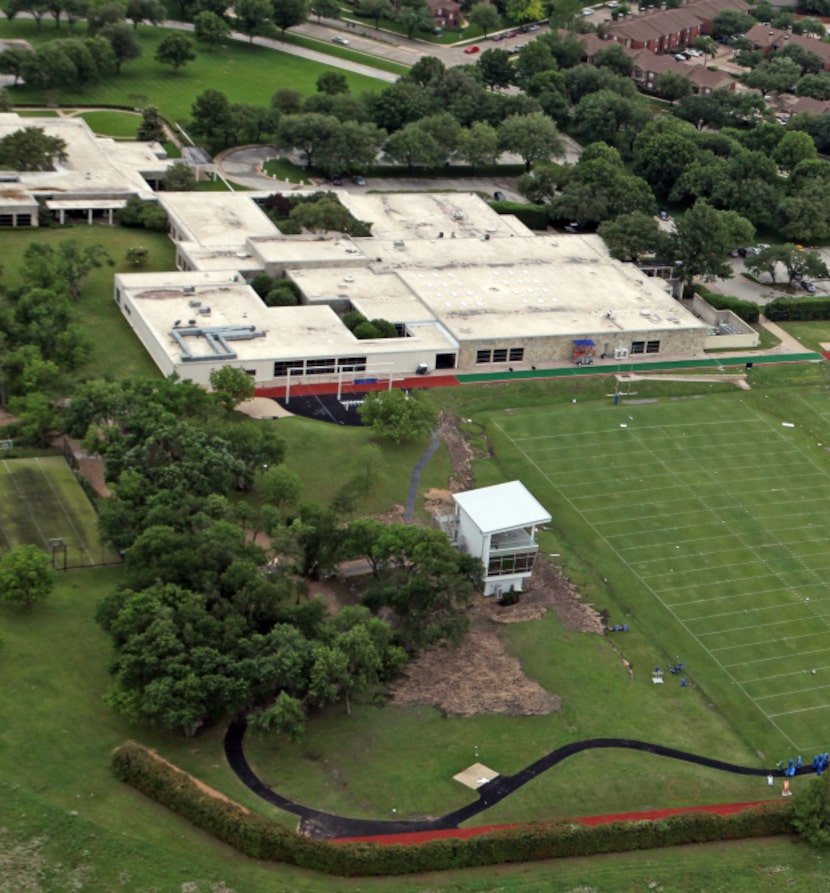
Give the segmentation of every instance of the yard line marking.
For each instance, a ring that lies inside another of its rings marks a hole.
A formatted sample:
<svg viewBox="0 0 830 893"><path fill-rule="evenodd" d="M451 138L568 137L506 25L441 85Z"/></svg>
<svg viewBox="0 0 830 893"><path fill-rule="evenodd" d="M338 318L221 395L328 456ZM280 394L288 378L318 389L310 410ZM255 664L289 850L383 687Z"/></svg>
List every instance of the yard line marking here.
<svg viewBox="0 0 830 893"><path fill-rule="evenodd" d="M786 636L774 639L766 640L756 643L748 642L737 645L729 646L725 646L720 648L712 649L712 653L734 650L741 648L756 648L786 641L793 641L805 638L822 635L824 631L811 631L813 632L795 636Z"/></svg>
<svg viewBox="0 0 830 893"><path fill-rule="evenodd" d="M746 684L752 684L758 682L766 683L774 679L781 679L796 675L802 676L807 671L804 669L799 669L785 673L770 675L766 675L762 677L758 677L754 679L746 680ZM799 657L806 656L811 653L825 653L826 649L820 649L814 652L805 652L798 655ZM814 668L820 670L827 670L827 665L818 665Z"/></svg>
<svg viewBox="0 0 830 893"><path fill-rule="evenodd" d="M697 633L699 638L707 636L726 634L743 630L756 629L762 629L768 627L796 623L803 623L805 619L803 616L798 618L788 618L783 620L768 622L770 623L753 624L746 626L736 627L714 631ZM764 642L758 644L766 644L766 639ZM720 649L714 649L719 651Z"/></svg>
<svg viewBox="0 0 830 893"><path fill-rule="evenodd" d="M801 688L775 694L763 695L757 697L756 700L760 701L780 697L785 697L798 694L802 694L806 692L818 691L830 688L830 685L825 685L821 686L813 686Z"/></svg>
<svg viewBox="0 0 830 893"><path fill-rule="evenodd" d="M58 502L65 517L69 522L77 538L81 550L86 553L88 560L92 566L94 561L87 547L83 536L75 524L73 519L68 512L66 506L60 493L56 490L53 482L43 468L40 462L40 458L36 456L36 461L38 468L45 479L55 498Z"/></svg>
<svg viewBox="0 0 830 893"><path fill-rule="evenodd" d="M769 717L775 717L793 715L804 713L830 709L830 704L819 705L821 706L801 708L773 714L768 714Z"/></svg>
<svg viewBox="0 0 830 893"><path fill-rule="evenodd" d="M728 667L749 666L754 664L771 662L773 661L793 659L820 653L824 654L828 653L826 647L809 651L801 651L796 654L787 654L777 655L750 660L742 661L732 664L727 665ZM750 681L755 683L759 679L754 679Z"/></svg>
<svg viewBox="0 0 830 893"><path fill-rule="evenodd" d="M687 618L687 622L708 622L716 618L732 616L748 613L772 610L792 609L799 606L798 603L787 602L775 605L734 611L722 612L691 618Z"/></svg>

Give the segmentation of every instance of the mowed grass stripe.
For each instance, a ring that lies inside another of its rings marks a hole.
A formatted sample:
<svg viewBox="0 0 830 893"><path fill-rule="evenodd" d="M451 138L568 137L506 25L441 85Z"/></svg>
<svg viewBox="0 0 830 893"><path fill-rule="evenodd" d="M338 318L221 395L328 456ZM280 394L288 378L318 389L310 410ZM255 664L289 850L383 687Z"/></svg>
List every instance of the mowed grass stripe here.
<svg viewBox="0 0 830 893"><path fill-rule="evenodd" d="M810 452L803 433L779 425L742 400L714 398L705 405L652 404L626 408L628 416L600 407L582 407L580 412L561 411L570 428L527 443L523 434L536 425L519 412L498 421L499 428L521 454L628 568L745 695L795 745L794 727L776 718L741 685L747 659L775 663L791 656L798 665L787 672L800 672L826 640L827 593L821 582L829 565L821 550L821 532L829 524L830 484L824 451ZM821 731L811 730L810 740L821 737L830 742L830 721ZM791 605L798 615L768 621ZM750 623L735 622L737 611L750 611ZM803 608L805 588L815 603L809 612ZM597 449L596 436L601 431L608 432ZM788 636L773 635L775 629L789 631ZM719 613L726 615L722 622L711 619Z"/></svg>
<svg viewBox="0 0 830 893"><path fill-rule="evenodd" d="M3 460L0 476L0 527L3 531L2 546L8 549L27 542L48 551L49 539L62 538L67 548L70 564L93 564L117 559L114 553L98 548L97 518L86 496L63 458L52 456L24 459Z"/></svg>

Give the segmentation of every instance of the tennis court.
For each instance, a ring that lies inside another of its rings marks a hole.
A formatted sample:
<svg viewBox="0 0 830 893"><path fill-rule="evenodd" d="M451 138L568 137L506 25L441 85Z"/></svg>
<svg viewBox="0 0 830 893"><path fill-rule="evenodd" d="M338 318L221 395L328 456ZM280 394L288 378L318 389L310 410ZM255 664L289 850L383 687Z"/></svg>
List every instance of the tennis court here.
<svg viewBox="0 0 830 893"><path fill-rule="evenodd" d="M97 532L97 520L94 510L63 457L44 457L8 459L0 461L0 553L22 544L33 544L49 552L51 540L62 540L65 546L67 566L89 566L118 560L118 556L100 547ZM62 548L56 556L56 566L63 568L64 556Z"/></svg>
<svg viewBox="0 0 830 893"><path fill-rule="evenodd" d="M673 624L673 641L693 641L727 678L739 697L746 698L794 749L811 754L830 746L830 551L827 547L830 510L830 402L825 394L808 392L793 396L791 422L782 417L779 405L762 403L758 397L709 397L705 399L560 407L494 416L495 426L526 467L517 474L547 490L534 493L553 514L578 519L598 561L614 559L636 583L628 594L635 623L639 604L645 614L657 602L666 613L656 621Z"/></svg>

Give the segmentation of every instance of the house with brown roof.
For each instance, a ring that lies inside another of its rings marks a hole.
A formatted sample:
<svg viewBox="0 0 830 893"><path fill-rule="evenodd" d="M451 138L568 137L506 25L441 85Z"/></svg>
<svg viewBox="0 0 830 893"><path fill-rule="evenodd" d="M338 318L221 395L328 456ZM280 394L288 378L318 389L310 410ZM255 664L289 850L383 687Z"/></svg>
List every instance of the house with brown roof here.
<svg viewBox="0 0 830 893"><path fill-rule="evenodd" d="M830 43L822 40L812 35L799 35L785 29L778 29L758 23L751 28L745 35L747 39L751 41L754 48L761 50L768 54L792 44L801 47L804 51L814 53L822 60L822 66L824 70L830 70Z"/></svg>
<svg viewBox="0 0 830 893"><path fill-rule="evenodd" d="M432 13L435 25L439 27L454 27L460 24L462 16L461 5L453 0L425 0Z"/></svg>
<svg viewBox="0 0 830 893"><path fill-rule="evenodd" d="M606 31L610 38L632 49L648 49L655 53L668 52L691 43L700 35L711 33L713 19L721 10L732 9L743 13L752 8L745 0L691 0L677 8L649 10L642 14L625 17L607 26Z"/></svg>

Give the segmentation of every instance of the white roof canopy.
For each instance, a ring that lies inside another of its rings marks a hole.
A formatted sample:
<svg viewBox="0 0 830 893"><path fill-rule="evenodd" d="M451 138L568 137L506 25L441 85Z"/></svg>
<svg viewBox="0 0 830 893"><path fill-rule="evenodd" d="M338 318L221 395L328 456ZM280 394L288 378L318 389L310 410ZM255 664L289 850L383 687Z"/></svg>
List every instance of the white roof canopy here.
<svg viewBox="0 0 830 893"><path fill-rule="evenodd" d="M483 534L491 534L520 527L543 524L551 521L551 516L519 480L455 494L453 497L458 507L467 514Z"/></svg>

